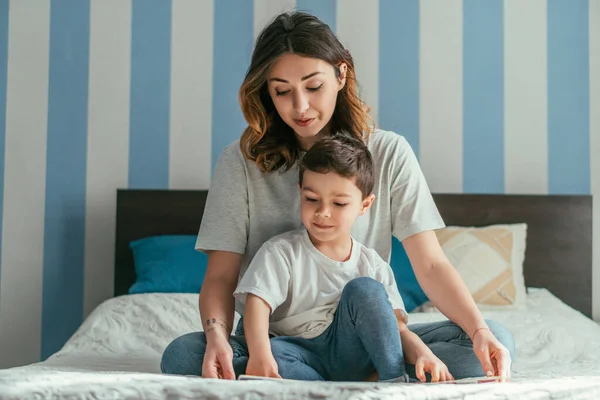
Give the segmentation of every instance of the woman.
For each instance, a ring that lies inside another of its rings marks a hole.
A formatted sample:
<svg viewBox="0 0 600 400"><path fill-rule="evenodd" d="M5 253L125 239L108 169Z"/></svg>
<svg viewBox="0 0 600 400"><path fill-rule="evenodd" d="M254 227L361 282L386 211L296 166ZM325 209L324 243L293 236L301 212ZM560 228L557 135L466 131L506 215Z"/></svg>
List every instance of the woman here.
<svg viewBox="0 0 600 400"><path fill-rule="evenodd" d="M242 314L243 306L234 303L233 293L239 278L260 246L272 236L300 227L300 197L297 191L297 160L319 139L341 131L365 139L376 163L375 199L370 211L355 223L351 233L360 242L375 249L386 261L390 258L392 234L402 242L420 284L431 301L450 321L408 325L446 365L452 376L460 378L493 374L508 377L514 345L511 334L500 324L483 319L468 290L442 251L434 231L444 226L412 149L403 137L394 133L372 129L366 105L358 97L354 64L351 56L325 24L312 15L295 12L280 14L258 37L252 59L239 95L242 110L248 125L240 140L227 147L220 157L214 172L196 247L208 253L208 266L200 294L200 310L204 331L188 334L174 340L166 349L161 364L162 372L231 379L245 372L248 353L241 322L231 337L235 308ZM416 379L414 366L407 365L407 374ZM430 380L442 379L435 371Z"/></svg>

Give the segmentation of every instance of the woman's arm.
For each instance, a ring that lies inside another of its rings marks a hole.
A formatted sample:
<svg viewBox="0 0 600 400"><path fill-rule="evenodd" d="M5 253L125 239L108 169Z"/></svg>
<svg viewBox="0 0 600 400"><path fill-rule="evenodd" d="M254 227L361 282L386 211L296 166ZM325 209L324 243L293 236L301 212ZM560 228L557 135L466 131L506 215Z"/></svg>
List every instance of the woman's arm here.
<svg viewBox="0 0 600 400"><path fill-rule="evenodd" d="M242 259L242 255L237 253L222 251L210 251L208 254L208 262L207 269L200 292L199 301L199 308L203 326L209 343L215 335L223 335L228 338L233 328L233 324L235 313L233 293L237 284ZM214 325L212 323L213 318L217 322L221 322L224 326L218 324Z"/></svg>
<svg viewBox="0 0 600 400"><path fill-rule="evenodd" d="M232 349L229 343L229 337L233 328L234 314L234 301L233 292L237 284L242 255L236 253L223 251L209 251L208 256L208 266L199 296L199 306L201 318L207 342L207 346L202 369L202 376L208 378L235 379L232 361L233 356Z"/></svg>
<svg viewBox="0 0 600 400"><path fill-rule="evenodd" d="M431 301L442 313L464 330L473 342L473 350L480 361L486 375L510 376L510 353L496 338L487 325L463 280L443 252L436 235L434 231L425 231L406 238L402 243L415 272L416 277L420 285Z"/></svg>
<svg viewBox="0 0 600 400"><path fill-rule="evenodd" d="M433 304L446 316L458 325L471 337L475 330L488 327L463 280L447 258L438 242L435 232L431 231L425 231L406 238L402 243L412 265L418 282Z"/></svg>

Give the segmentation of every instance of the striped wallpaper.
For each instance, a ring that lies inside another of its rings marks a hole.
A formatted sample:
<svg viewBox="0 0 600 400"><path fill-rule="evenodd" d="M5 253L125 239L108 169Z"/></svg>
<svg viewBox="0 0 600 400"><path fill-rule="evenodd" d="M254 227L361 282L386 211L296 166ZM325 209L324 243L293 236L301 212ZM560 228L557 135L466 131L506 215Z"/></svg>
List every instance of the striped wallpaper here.
<svg viewBox="0 0 600 400"><path fill-rule="evenodd" d="M600 155L600 11L599 0L87 0L0 0L0 215L2 240L0 250L0 368L34 362L57 352L91 310L112 295L115 188L208 188L214 162L224 147L239 136L245 125L237 101L237 91L248 65L254 38L267 21L281 10L295 8L312 11L329 23L355 57L361 88L380 126L405 135L416 151L433 192L597 194L600 200L600 162L590 155ZM600 253L595 253L595 317L600 317ZM600 249L600 201L595 201L596 250Z"/></svg>

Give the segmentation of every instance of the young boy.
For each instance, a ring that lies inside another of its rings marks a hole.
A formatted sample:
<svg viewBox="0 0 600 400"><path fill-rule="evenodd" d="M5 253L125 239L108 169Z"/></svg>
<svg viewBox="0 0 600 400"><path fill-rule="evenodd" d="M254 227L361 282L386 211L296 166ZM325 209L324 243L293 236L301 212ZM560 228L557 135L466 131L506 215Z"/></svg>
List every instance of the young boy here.
<svg viewBox="0 0 600 400"><path fill-rule="evenodd" d="M367 212L373 201L373 161L367 146L358 139L340 135L318 141L304 156L299 171L302 229L281 234L266 242L257 253L237 286L234 296L246 304L243 321L249 356L246 374L251 375L304 380L363 381L376 371L380 381L409 382L405 369L405 362L415 365L416 376L423 382L428 371L434 380L443 381L453 379L447 368L415 334L408 330L406 323L408 318L390 266L372 249L365 247L353 239L350 232L356 219Z"/></svg>

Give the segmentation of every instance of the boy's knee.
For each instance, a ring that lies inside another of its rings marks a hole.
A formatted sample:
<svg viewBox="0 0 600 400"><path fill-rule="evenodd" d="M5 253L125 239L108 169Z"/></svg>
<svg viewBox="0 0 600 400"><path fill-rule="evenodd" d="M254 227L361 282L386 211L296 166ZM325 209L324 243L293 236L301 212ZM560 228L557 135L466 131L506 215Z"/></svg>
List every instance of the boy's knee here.
<svg viewBox="0 0 600 400"><path fill-rule="evenodd" d="M352 280L348 282L345 286L343 290L343 294L350 295L354 298L358 296L374 297L381 292L385 293L385 289L383 285L379 282L369 277L360 277Z"/></svg>

